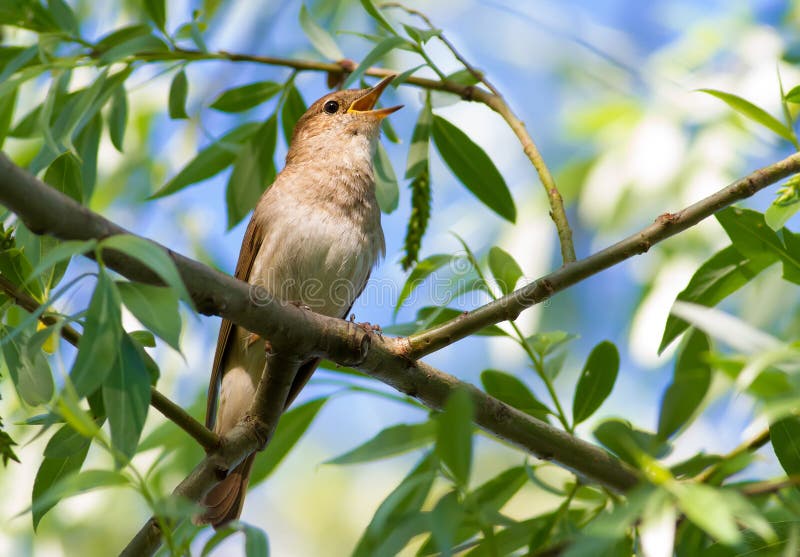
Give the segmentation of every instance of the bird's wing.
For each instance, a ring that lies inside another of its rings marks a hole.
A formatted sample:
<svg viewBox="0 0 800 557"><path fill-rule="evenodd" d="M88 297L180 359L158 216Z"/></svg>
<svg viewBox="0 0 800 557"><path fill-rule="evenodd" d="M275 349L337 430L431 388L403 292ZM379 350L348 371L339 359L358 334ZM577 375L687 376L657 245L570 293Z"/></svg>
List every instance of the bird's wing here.
<svg viewBox="0 0 800 557"><path fill-rule="evenodd" d="M208 391L206 417L205 426L213 430L216 417L217 403L223 371L222 370L226 354L233 339L232 333L233 323L227 319L223 319L220 328ZM251 218L245 233L234 275L239 280L248 281L254 260L261 246L265 232L262 219L256 218L255 213Z"/></svg>

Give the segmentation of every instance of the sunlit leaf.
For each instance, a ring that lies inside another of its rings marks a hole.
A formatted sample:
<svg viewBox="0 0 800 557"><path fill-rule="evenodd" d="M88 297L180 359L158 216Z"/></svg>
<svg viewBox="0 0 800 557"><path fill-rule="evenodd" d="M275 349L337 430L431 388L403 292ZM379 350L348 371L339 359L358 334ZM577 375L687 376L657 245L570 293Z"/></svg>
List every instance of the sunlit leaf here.
<svg viewBox="0 0 800 557"><path fill-rule="evenodd" d="M305 5L302 4L299 16L302 29L315 49L324 57L329 60L336 61L343 59L344 56L331 35L323 28L314 21Z"/></svg>
<svg viewBox="0 0 800 557"><path fill-rule="evenodd" d="M376 6L372 0L361 0L361 4L365 10L379 25L392 34L396 36L396 32L389 22Z"/></svg>
<svg viewBox="0 0 800 557"><path fill-rule="evenodd" d="M394 310L395 316L402 305L408 298L425 280L429 276L433 273L454 260L454 256L449 254L434 254L417 263L417 264L409 275L404 284L398 297Z"/></svg>
<svg viewBox="0 0 800 557"><path fill-rule="evenodd" d="M744 99L738 96L733 94L711 89L700 89L699 91L709 94L718 98L727 104L734 110L740 114L756 122L769 129L782 138L792 142L796 142L793 132L782 123L763 109Z"/></svg>
<svg viewBox="0 0 800 557"><path fill-rule="evenodd" d="M550 412L548 408L537 399L530 390L521 380L514 376L500 371L492 370L484 370L481 374L481 383L488 394L517 409L541 420L547 420L547 416Z"/></svg>
<svg viewBox="0 0 800 557"><path fill-rule="evenodd" d="M688 421L698 408L711 384L711 369L705 357L711 348L707 336L698 331L694 331L689 337L686 343L682 348L675 365L673 380L665 392L661 403L658 426L658 433L662 438L670 437Z"/></svg>
<svg viewBox="0 0 800 557"><path fill-rule="evenodd" d="M81 163L73 153L69 152L65 152L54 160L47 169L44 176L44 181L66 195L79 202L83 199L83 189Z"/></svg>
<svg viewBox="0 0 800 557"><path fill-rule="evenodd" d="M430 103L430 98L426 95L426 101L420 113L413 131L411 141L409 146L405 178L413 178L418 176L422 172L427 172L429 155L429 147L433 116Z"/></svg>
<svg viewBox="0 0 800 557"><path fill-rule="evenodd" d="M389 427L383 430L366 442L343 454L327 461L328 464L335 464L339 465L366 462L397 455L433 443L436 437L437 430L436 423L431 420L416 424L401 424Z"/></svg>
<svg viewBox="0 0 800 557"><path fill-rule="evenodd" d="M383 39L366 55L353 72L349 74L344 83L342 88L348 88L359 81L366 71L371 67L390 51L402 45L406 45L408 41L402 37L396 36L391 36ZM370 0L361 0L364 2Z"/></svg>
<svg viewBox="0 0 800 557"><path fill-rule="evenodd" d="M166 18L166 11L165 0L144 0L145 7L149 16L159 29L165 32Z"/></svg>
<svg viewBox="0 0 800 557"><path fill-rule="evenodd" d="M519 279L523 276L523 272L516 260L508 253L497 246L494 246L489 250L488 261L490 269L502 293L507 294L513 291Z"/></svg>
<svg viewBox="0 0 800 557"><path fill-rule="evenodd" d="M89 438L85 442L74 454L61 458L44 457L39 467L33 484L32 501L32 518L34 531L43 517L58 501L52 499L52 494L46 502L44 497L53 486L80 470L90 446Z"/></svg>
<svg viewBox="0 0 800 557"><path fill-rule="evenodd" d="M775 453L782 467L788 476L795 476L800 474L800 417L792 415L770 424L770 440Z"/></svg>
<svg viewBox="0 0 800 557"><path fill-rule="evenodd" d="M117 282L116 285L123 303L140 322L164 340L176 350L180 351L179 341L181 330L181 319L178 306L178 296L174 290L170 288L140 283L126 282Z"/></svg>

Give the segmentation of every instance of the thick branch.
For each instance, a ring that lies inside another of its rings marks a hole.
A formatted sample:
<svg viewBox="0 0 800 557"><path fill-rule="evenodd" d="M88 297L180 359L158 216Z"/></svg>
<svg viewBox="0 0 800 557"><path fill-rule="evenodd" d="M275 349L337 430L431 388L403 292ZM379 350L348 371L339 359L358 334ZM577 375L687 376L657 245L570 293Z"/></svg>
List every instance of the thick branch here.
<svg viewBox="0 0 800 557"><path fill-rule="evenodd" d="M584 259L568 265L478 309L408 338L410 358L418 358L436 351L476 332L487 326L507 320L514 320L522 311L583 280L632 257L646 252L655 244L689 228L735 202L746 198L788 176L800 172L800 154L794 154L783 160L757 170L745 177L737 180L727 187L675 213L665 213L656 218L653 224L613 245Z"/></svg>
<svg viewBox="0 0 800 557"><path fill-rule="evenodd" d="M175 262L185 284L200 312L222 316L265 338L275 346L291 346L297 354L325 357L340 364L353 366L417 398L433 409L441 409L445 399L455 386L466 386L455 378L408 358L409 341L367 334L359 327L347 321L326 317L272 298L262 290L251 291L249 285L192 260L167 250ZM639 480L634 471L598 448L517 410L472 387L478 413L475 421L480 427L534 455L565 465L583 477L619 491L627 490ZM16 166L3 156L0 160L0 202L15 212L31 230L65 239L101 239L113 234L127 233L124 229L93 213ZM104 252L104 264L133 280L154 281L154 275L140 262L123 254Z"/></svg>
<svg viewBox="0 0 800 557"><path fill-rule="evenodd" d="M182 408L173 402L167 397L151 386L151 394L150 405L185 431L201 445L205 450L211 450L217 447L220 441L218 436L196 420ZM39 303L26 293L20 290L7 278L0 275L0 290L12 297L15 303L30 313L35 312L39 307ZM61 336L77 349L81 334L69 325L63 325L60 329ZM58 320L51 315L44 313L38 319L47 326L55 325Z"/></svg>
<svg viewBox="0 0 800 557"><path fill-rule="evenodd" d="M465 100L479 102L487 106L496 112L503 118L519 140L524 152L533 165L547 194L550 207L550 214L556 226L559 238L562 257L565 264L575 261L575 253L572 238L572 233L564 207L562 197L548 168L535 143L527 130L523 121L519 119L496 88L482 77L478 78L492 91L476 86L462 84L447 80L437 80L410 76L403 83L425 89L448 92L457 95ZM238 54L225 51L211 52L178 48L173 51L137 54L136 58L152 61L187 60L193 61L212 60L224 60L236 62L248 62L292 68L298 71L318 71L333 74L342 74L353 71L358 65L351 62L344 64L299 60L268 56ZM368 69L364 74L381 78L401 73L395 70L374 67ZM477 75L482 75L471 67L446 39L445 44L466 67Z"/></svg>

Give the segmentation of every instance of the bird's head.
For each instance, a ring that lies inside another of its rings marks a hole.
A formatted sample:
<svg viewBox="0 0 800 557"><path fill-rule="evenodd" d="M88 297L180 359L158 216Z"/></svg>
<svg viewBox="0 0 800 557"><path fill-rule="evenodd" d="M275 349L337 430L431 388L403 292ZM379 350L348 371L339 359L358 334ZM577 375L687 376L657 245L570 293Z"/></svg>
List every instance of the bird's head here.
<svg viewBox="0 0 800 557"><path fill-rule="evenodd" d="M336 156L337 152L346 151L351 155L357 155L372 156L378 139L381 120L390 114L400 109L402 105L378 109L374 108L382 93L395 76L391 75L385 78L373 87L365 89L337 91L324 96L313 103L298 121L295 128L287 157L287 163L294 161L306 161L311 158Z"/></svg>

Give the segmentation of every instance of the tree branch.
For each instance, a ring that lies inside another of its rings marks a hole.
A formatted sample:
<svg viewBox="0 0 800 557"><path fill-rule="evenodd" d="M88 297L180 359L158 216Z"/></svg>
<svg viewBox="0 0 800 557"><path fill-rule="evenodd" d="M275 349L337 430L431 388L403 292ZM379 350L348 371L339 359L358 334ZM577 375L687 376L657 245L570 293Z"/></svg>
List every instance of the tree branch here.
<svg viewBox="0 0 800 557"><path fill-rule="evenodd" d="M653 245L689 228L735 202L746 198L788 176L800 172L800 152L758 170L734 182L725 188L675 213L665 213L657 217L653 224L609 247L586 258L566 266L482 307L432 328L408 337L408 357L418 358L436 351L476 332L485 327L507 320L514 321L522 311L549 298L571 286L621 262L648 251Z"/></svg>
<svg viewBox="0 0 800 557"><path fill-rule="evenodd" d="M457 59L479 78L491 91L471 85L465 85L448 80L437 80L410 76L402 83L429 90L441 91L454 94L465 100L482 103L496 112L503 118L519 140L524 152L533 165L547 194L550 207L550 214L557 228L563 262L568 263L575 261L575 253L572 238L572 233L564 207L562 197L548 168L535 143L527 130L523 121L519 119L499 92L455 50L452 44L442 36L442 39ZM231 53L226 51L206 52L191 49L177 48L173 51L136 54L137 59L148 61L162 61L181 60L186 61L225 60L235 62L247 62L291 68L298 71L318 71L337 75L352 72L358 65L348 60L341 63L330 63L265 56ZM402 73L395 70L372 67L365 71L367 75L381 78Z"/></svg>
<svg viewBox="0 0 800 557"><path fill-rule="evenodd" d="M536 456L552 460L570 469L588 481L597 482L617 491L625 491L637 483L639 474L605 451L507 405L421 362L416 362L408 357L408 339L390 338L368 333L349 321L327 317L273 298L265 291L163 248L172 257L197 308L201 313L219 315L265 338L275 346L291 346L295 353L310 357L324 357L342 365L355 367L418 399L432 409L440 410L449 394L456 387L470 388L477 407L476 424L488 432ZM16 213L32 231L51 234L62 239L100 239L127 231L94 213L17 167L6 156L0 156L0 202ZM153 283L159 281L143 263L124 254L106 250L103 256L105 264L130 279ZM246 453L240 453L235 456L240 460Z"/></svg>
<svg viewBox="0 0 800 557"><path fill-rule="evenodd" d="M207 451L212 450L218 446L220 441L219 436L195 419L182 408L158 391L155 387L151 386L151 394L150 405L189 434L193 438ZM0 290L10 296L15 303L30 313L34 312L41 306L38 302L26 293L20 290L4 276L0 275ZM63 325L60 329L61 336L77 349L81 334L69 325ZM49 326L54 325L59 321L54 317L45 313L38 318L41 322Z"/></svg>

